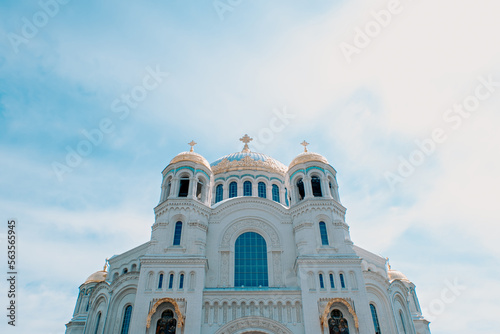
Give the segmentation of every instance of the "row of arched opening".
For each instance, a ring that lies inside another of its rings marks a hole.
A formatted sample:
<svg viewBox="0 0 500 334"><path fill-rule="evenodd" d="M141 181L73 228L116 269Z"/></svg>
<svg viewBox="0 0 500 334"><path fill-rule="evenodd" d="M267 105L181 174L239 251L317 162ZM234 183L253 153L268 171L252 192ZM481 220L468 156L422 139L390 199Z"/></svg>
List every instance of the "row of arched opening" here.
<svg viewBox="0 0 500 334"><path fill-rule="evenodd" d="M119 272L114 272L112 279L112 282L116 281L120 275ZM134 272L138 271L138 268L136 264L135 263L131 265L130 270L132 272ZM129 272L129 268L127 267L125 267L121 269L121 274L123 275L128 273Z"/></svg>
<svg viewBox="0 0 500 334"><path fill-rule="evenodd" d="M282 198L281 189L279 185L275 183L269 185L267 182L259 181L256 186L256 189L254 189L254 182L247 180L242 183L240 190L239 185L237 181L232 181L226 185L222 183L216 184L215 189L214 203L220 202L226 198L233 198L239 196L256 196L262 198L267 198L272 200L278 203L282 203ZM285 188L285 195L284 193L285 200L284 204L288 205L287 192Z"/></svg>
<svg viewBox="0 0 500 334"><path fill-rule="evenodd" d="M208 182L206 178L199 174L195 177L190 174L186 172L177 177L169 176L163 183L162 188L162 192L160 202L162 202L170 198L176 197L179 198L185 198L187 197L194 198L202 202L206 202L208 197L207 188Z"/></svg>
<svg viewBox="0 0 500 334"><path fill-rule="evenodd" d="M189 281L187 282L187 278L184 272L181 272L177 274L173 272L168 273L168 275L163 272L159 272L156 276L156 280L154 279L155 275L153 272L149 272L147 281L146 286L146 290L154 290L152 289L161 290L184 290L187 283L189 290L194 290L195 284L195 273L191 272L189 275Z"/></svg>
<svg viewBox="0 0 500 334"><path fill-rule="evenodd" d="M302 200L308 196L317 197L329 197L338 200L338 196L336 192L336 183L332 177L323 178L318 175L313 175L309 178L299 177L295 179L294 186L294 197L297 202ZM326 194L324 190L327 190Z"/></svg>

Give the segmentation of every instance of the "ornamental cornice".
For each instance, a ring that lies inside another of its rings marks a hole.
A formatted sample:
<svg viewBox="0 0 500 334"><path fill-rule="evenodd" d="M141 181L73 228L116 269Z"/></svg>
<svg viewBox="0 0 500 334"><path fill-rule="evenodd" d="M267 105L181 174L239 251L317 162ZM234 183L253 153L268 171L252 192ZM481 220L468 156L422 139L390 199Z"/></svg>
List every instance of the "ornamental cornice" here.
<svg viewBox="0 0 500 334"><path fill-rule="evenodd" d="M168 264L177 264L202 265L206 265L208 260L206 258L192 257L175 257L163 256L153 257L147 256L149 257L141 257L141 265L152 264L152 265L157 264L163 265Z"/></svg>
<svg viewBox="0 0 500 334"><path fill-rule="evenodd" d="M230 199L222 203L218 206L212 210L212 215L221 215L222 212L226 215L231 213L237 210L241 210L243 206L247 205L249 209L250 208L256 208L256 204L260 206L259 209L263 209L272 214L278 213L283 216L288 216L288 209L277 203L271 200L258 197L250 196L238 196Z"/></svg>
<svg viewBox="0 0 500 334"><path fill-rule="evenodd" d="M89 298L92 300L96 297L98 296L101 291L101 290L105 290L105 292L110 293L110 285L108 282L104 281L96 285L91 293L91 294Z"/></svg>
<svg viewBox="0 0 500 334"><path fill-rule="evenodd" d="M208 230L208 226L198 221L194 221L192 222L188 222L188 225L192 227L197 228L205 232Z"/></svg>
<svg viewBox="0 0 500 334"><path fill-rule="evenodd" d="M343 218L346 212L346 208L341 205L332 199L327 199L323 198L321 199L311 198L302 200L300 203L299 203L290 208L290 215L294 218L299 215L303 214L309 211L315 211L324 210L331 211Z"/></svg>
<svg viewBox="0 0 500 334"><path fill-rule="evenodd" d="M300 231L302 229L307 228L311 228L313 227L313 223L311 222L303 222L293 227L294 232Z"/></svg>
<svg viewBox="0 0 500 334"><path fill-rule="evenodd" d="M123 286L128 285L132 285L136 287L137 287L137 282L139 278L139 272L128 272L128 273L120 275L115 281L111 283L109 291L112 293L116 290L121 289ZM136 281L134 282L129 282L131 281Z"/></svg>
<svg viewBox="0 0 500 334"><path fill-rule="evenodd" d="M195 199L189 199L183 198L181 199L175 198L171 199L168 199L160 204L154 208L155 213L155 217L157 217L169 210L171 208L178 210L194 210L200 214L208 218L211 212L211 208Z"/></svg>
<svg viewBox="0 0 500 334"><path fill-rule="evenodd" d="M360 258L347 257L335 256L312 256L310 257L300 257L296 259L297 264L361 264L362 259Z"/></svg>

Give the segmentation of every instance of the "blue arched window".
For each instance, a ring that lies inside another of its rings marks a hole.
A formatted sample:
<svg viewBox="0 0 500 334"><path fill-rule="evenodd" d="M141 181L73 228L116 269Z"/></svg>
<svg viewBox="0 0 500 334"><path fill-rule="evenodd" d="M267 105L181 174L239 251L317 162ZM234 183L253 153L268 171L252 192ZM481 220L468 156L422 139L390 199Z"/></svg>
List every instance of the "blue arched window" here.
<svg viewBox="0 0 500 334"><path fill-rule="evenodd" d="M173 288L174 274L170 274L169 279L168 289L172 289Z"/></svg>
<svg viewBox="0 0 500 334"><path fill-rule="evenodd" d="M280 198L279 187L275 184L273 184L272 187L272 197L273 201L280 203Z"/></svg>
<svg viewBox="0 0 500 334"><path fill-rule="evenodd" d="M332 273L329 274L330 285L331 289L334 289L335 288L334 277Z"/></svg>
<svg viewBox="0 0 500 334"><path fill-rule="evenodd" d="M370 304L370 306L372 317L373 322L375 330L375 334L381 334L379 322L376 309L374 305L372 304Z"/></svg>
<svg viewBox="0 0 500 334"><path fill-rule="evenodd" d="M99 312L97 318L95 330L94 334L97 334L98 332L100 322L101 316L101 312Z"/></svg>
<svg viewBox="0 0 500 334"><path fill-rule="evenodd" d="M243 185L243 195L246 196L252 196L252 183L249 181L245 181Z"/></svg>
<svg viewBox="0 0 500 334"><path fill-rule="evenodd" d="M176 222L174 234L173 245L180 245L182 230L182 222L178 221L179 222Z"/></svg>
<svg viewBox="0 0 500 334"><path fill-rule="evenodd" d="M326 225L322 220L319 224L320 233L322 245L329 245L328 239L327 228L326 230Z"/></svg>
<svg viewBox="0 0 500 334"><path fill-rule="evenodd" d="M258 197L265 198L267 197L266 190L266 184L263 182L259 182L258 185Z"/></svg>
<svg viewBox="0 0 500 334"><path fill-rule="evenodd" d="M318 176L314 176L311 178L311 182L312 188L313 196L318 197L322 197L321 182L319 177Z"/></svg>
<svg viewBox="0 0 500 334"><path fill-rule="evenodd" d="M344 279L344 275L341 273L339 276L341 284L341 288L344 289L346 288L345 280Z"/></svg>
<svg viewBox="0 0 500 334"><path fill-rule="evenodd" d="M232 198L237 196L237 183L233 181L233 182L230 183L229 188L229 198Z"/></svg>
<svg viewBox="0 0 500 334"><path fill-rule="evenodd" d="M129 305L125 308L124 315L122 325L122 327L121 334L128 334L132 310L132 307L133 306Z"/></svg>
<svg viewBox="0 0 500 334"><path fill-rule="evenodd" d="M286 189L285 187L285 202L286 206L289 206L288 191L287 187Z"/></svg>
<svg viewBox="0 0 500 334"><path fill-rule="evenodd" d="M323 274L320 273L319 276L320 289L324 289L325 288Z"/></svg>
<svg viewBox="0 0 500 334"><path fill-rule="evenodd" d="M242 286L249 287L268 286L267 244L263 237L257 233L253 232L247 232L240 235L235 242L235 287L240 287Z"/></svg>
<svg viewBox="0 0 500 334"><path fill-rule="evenodd" d="M216 192L215 203L217 203L223 200L223 186L222 184L218 184L216 188Z"/></svg>
<svg viewBox="0 0 500 334"><path fill-rule="evenodd" d="M161 289L163 284L163 274L160 274L159 276L158 285L158 289Z"/></svg>
<svg viewBox="0 0 500 334"><path fill-rule="evenodd" d="M184 281L184 274L181 274L179 278L179 289L181 290L183 289Z"/></svg>

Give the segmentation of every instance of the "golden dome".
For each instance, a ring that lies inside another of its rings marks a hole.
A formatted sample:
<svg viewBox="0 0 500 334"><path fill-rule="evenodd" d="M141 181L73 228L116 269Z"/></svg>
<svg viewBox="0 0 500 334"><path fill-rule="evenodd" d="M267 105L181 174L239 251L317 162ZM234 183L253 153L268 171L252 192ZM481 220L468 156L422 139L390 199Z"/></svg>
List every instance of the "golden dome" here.
<svg viewBox="0 0 500 334"><path fill-rule="evenodd" d="M408 282L410 282L406 276L401 272L396 270L390 269L388 271L388 275L389 281L400 280Z"/></svg>
<svg viewBox="0 0 500 334"><path fill-rule="evenodd" d="M312 161L322 162L320 163L328 164L328 162L326 158L321 155L317 153L311 152L305 151L307 152L303 152L297 156L293 159L289 166L289 170L290 169L299 164Z"/></svg>
<svg viewBox="0 0 500 334"><path fill-rule="evenodd" d="M101 270L103 271L98 271L94 273L88 277L84 284L91 283L96 283L100 282L105 281L106 278L108 273L106 272L108 271Z"/></svg>
<svg viewBox="0 0 500 334"><path fill-rule="evenodd" d="M211 164L211 167L214 174L224 173L229 171L248 170L259 170L284 175L287 170L285 165L278 161L262 153L252 152L245 148L243 151L230 154L220 158Z"/></svg>
<svg viewBox="0 0 500 334"><path fill-rule="evenodd" d="M180 153L171 160L170 164L171 164L183 161L190 161L203 165L209 169L210 169L210 165L206 159L201 155L195 152L191 151L186 151L188 152L182 152Z"/></svg>

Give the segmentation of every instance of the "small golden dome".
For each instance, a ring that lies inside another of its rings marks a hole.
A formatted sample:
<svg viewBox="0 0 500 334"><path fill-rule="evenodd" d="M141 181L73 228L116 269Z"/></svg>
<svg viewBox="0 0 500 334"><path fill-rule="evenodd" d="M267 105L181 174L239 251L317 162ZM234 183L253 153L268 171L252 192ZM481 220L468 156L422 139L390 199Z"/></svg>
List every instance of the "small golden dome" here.
<svg viewBox="0 0 500 334"><path fill-rule="evenodd" d="M320 163L328 164L328 162L326 158L321 155L317 153L311 152L305 151L307 152L303 152L297 156L293 159L289 166L289 170L290 169L299 164L312 161L322 162Z"/></svg>
<svg viewBox="0 0 500 334"><path fill-rule="evenodd" d="M100 282L105 281L106 278L108 273L106 272L108 271L101 270L103 271L98 271L94 273L88 277L84 284L91 283L96 283Z"/></svg>
<svg viewBox="0 0 500 334"><path fill-rule="evenodd" d="M201 155L195 152L191 151L186 151L188 152L182 152L180 153L171 160L170 164L171 164L183 161L190 161L203 165L210 170L210 165L208 161Z"/></svg>
<svg viewBox="0 0 500 334"><path fill-rule="evenodd" d="M400 280L408 282L410 282L408 278L401 272L396 270L390 269L388 271L388 275L389 281Z"/></svg>

